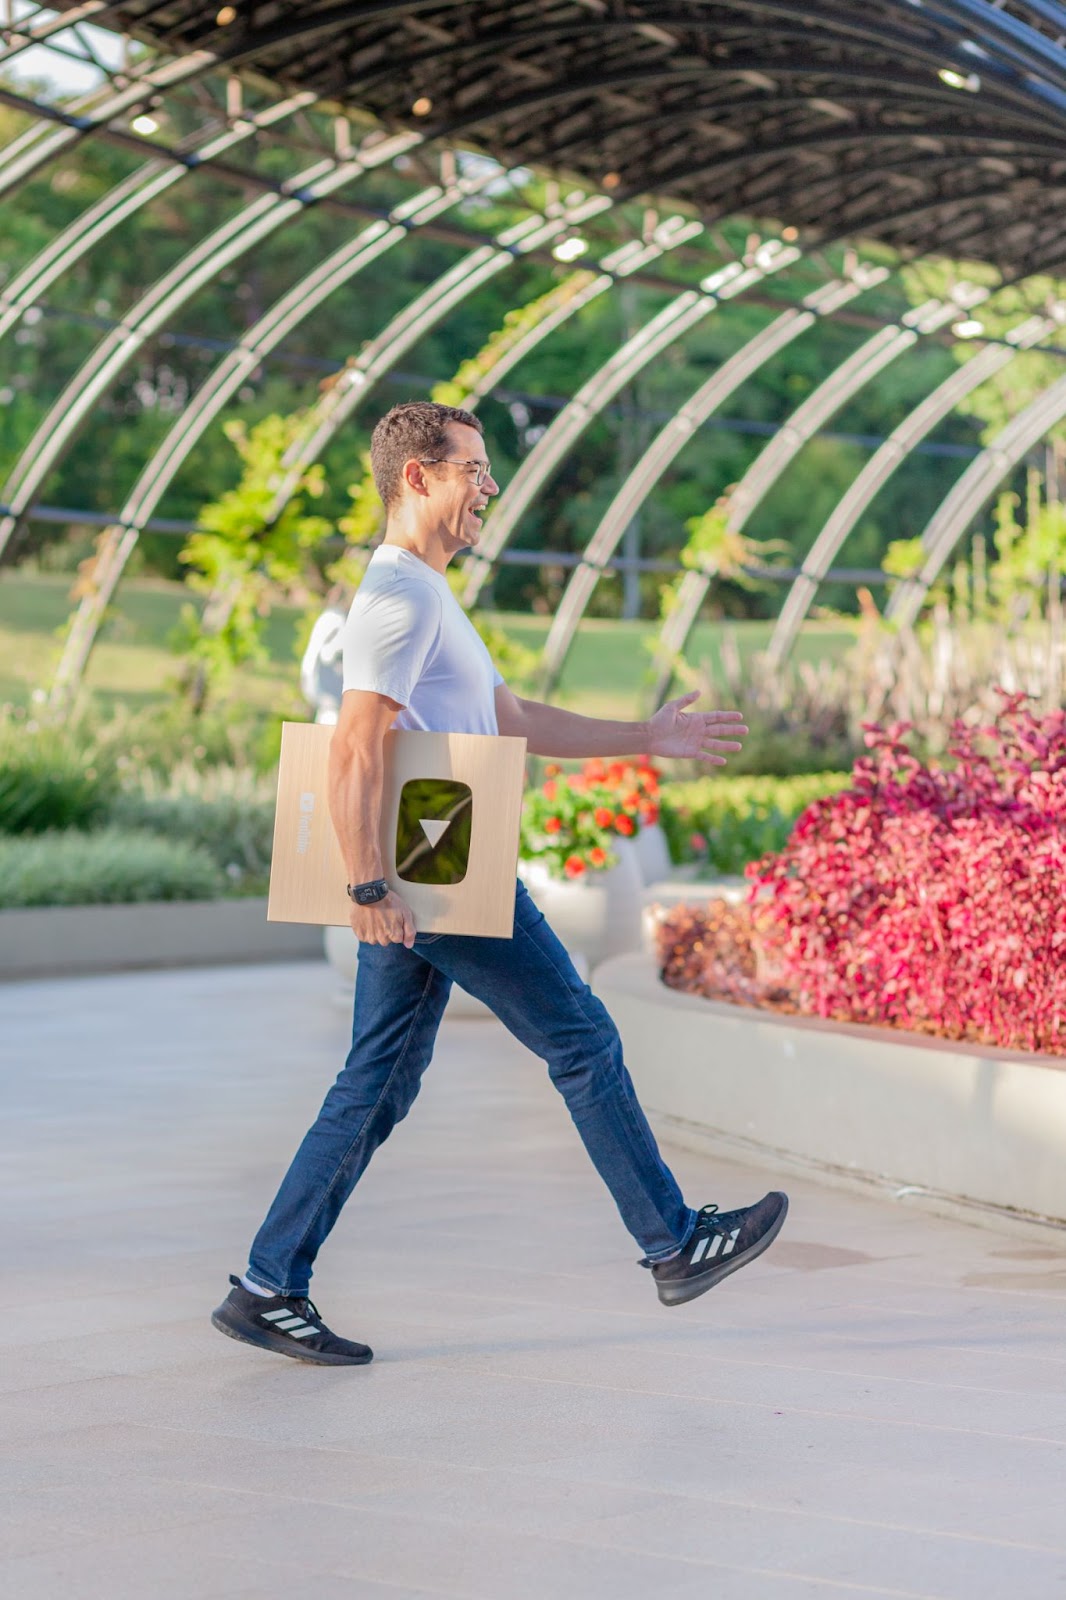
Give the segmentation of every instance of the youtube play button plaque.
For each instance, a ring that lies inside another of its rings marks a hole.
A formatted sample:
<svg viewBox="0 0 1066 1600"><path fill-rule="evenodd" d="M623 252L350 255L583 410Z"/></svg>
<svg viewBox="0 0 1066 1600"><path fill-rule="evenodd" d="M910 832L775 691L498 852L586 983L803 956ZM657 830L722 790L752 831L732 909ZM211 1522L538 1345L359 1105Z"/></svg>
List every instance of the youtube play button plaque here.
<svg viewBox="0 0 1066 1600"><path fill-rule="evenodd" d="M407 781L402 787L398 809L395 858L397 877L406 882L445 886L461 883L467 874L472 833L473 796L469 786L456 780L441 778L421 778Z"/></svg>

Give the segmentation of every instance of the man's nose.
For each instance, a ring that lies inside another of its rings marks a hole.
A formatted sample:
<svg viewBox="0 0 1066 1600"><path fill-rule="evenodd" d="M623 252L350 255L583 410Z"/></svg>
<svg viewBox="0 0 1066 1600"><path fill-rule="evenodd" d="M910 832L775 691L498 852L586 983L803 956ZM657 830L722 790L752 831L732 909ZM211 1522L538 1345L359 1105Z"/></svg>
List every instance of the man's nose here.
<svg viewBox="0 0 1066 1600"><path fill-rule="evenodd" d="M490 496L500 494L499 486L491 474L487 474L482 483L482 490Z"/></svg>

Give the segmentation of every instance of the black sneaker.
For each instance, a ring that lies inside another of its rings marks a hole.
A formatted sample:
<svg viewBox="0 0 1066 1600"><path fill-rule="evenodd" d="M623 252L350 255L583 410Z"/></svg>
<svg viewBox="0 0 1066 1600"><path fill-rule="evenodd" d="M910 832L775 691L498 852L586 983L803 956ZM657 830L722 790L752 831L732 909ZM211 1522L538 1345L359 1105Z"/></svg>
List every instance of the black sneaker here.
<svg viewBox="0 0 1066 1600"><path fill-rule="evenodd" d="M230 1275L231 1291L227 1298L211 1315L212 1325L228 1337L306 1362L327 1365L366 1364L372 1360L372 1350L367 1346L340 1338L324 1325L316 1308L307 1297L257 1295L245 1289L238 1277Z"/></svg>
<svg viewBox="0 0 1066 1600"><path fill-rule="evenodd" d="M771 1192L754 1205L720 1214L716 1205L705 1206L699 1212L694 1230L680 1255L665 1262L642 1264L651 1266L660 1301L667 1306L677 1305L694 1299L766 1250L779 1233L788 1210L788 1197L782 1192Z"/></svg>

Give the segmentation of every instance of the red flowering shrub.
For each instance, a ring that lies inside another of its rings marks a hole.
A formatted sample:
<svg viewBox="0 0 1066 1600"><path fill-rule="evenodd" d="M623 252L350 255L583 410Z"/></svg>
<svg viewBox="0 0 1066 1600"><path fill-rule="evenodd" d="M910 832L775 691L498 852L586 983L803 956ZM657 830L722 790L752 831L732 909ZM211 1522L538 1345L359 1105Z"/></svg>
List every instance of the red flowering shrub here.
<svg viewBox="0 0 1066 1600"><path fill-rule="evenodd" d="M910 725L867 729L869 755L856 762L850 790L813 802L799 818L784 849L747 867L763 980L785 987L802 1011L829 1018L896 1026L1008 1048L1066 1055L1066 712L1037 717L1024 707L1024 696L1004 696L1004 707L991 727L953 726L952 767L925 767L904 742Z"/></svg>

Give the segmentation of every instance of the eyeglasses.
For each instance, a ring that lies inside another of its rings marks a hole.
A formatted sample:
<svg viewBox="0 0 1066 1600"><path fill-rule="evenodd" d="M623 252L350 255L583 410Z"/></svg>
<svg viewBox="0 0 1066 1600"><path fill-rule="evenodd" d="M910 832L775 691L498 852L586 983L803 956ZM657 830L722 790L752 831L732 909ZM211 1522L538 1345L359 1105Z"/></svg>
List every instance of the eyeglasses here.
<svg viewBox="0 0 1066 1600"><path fill-rule="evenodd" d="M472 460L459 460L452 458L420 458L422 464L453 464L473 469L475 486L480 486L490 474L490 463Z"/></svg>

